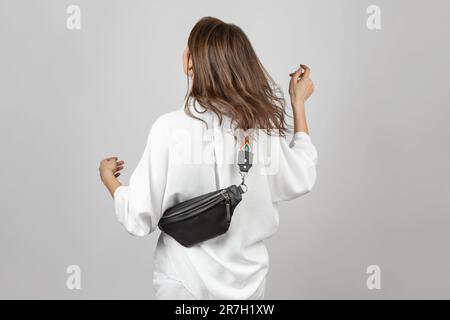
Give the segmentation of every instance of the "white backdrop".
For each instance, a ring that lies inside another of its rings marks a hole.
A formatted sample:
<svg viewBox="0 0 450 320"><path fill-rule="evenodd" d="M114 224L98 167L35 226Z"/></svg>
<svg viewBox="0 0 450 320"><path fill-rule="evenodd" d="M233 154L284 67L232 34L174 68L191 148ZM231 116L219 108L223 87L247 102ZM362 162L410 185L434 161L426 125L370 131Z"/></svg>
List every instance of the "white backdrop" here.
<svg viewBox="0 0 450 320"><path fill-rule="evenodd" d="M126 184L143 150L150 126L159 115L180 107L186 90L186 80L181 69L181 57L190 29L200 17L210 15L241 26L248 35L264 65L287 94L288 75L301 63L310 64L316 91L307 106L311 135L319 153L318 180L312 193L281 206L279 232L267 242L271 258L266 299L331 298L450 298L449 217L449 103L448 76L450 72L448 32L450 4L445 1L328 0L262 1L174 1L0 0L0 64L1 150L0 298L152 298L152 260L157 234L141 239L130 237L115 219L112 199L100 182L97 169L100 159L115 154L127 161L121 181ZM381 289L368 290L366 267L377 265L381 271ZM81 268L81 290L69 290L66 284L70 264ZM370 4L380 7L381 29L370 30L366 24ZM70 4L80 7L80 29L67 29L68 10Z"/></svg>

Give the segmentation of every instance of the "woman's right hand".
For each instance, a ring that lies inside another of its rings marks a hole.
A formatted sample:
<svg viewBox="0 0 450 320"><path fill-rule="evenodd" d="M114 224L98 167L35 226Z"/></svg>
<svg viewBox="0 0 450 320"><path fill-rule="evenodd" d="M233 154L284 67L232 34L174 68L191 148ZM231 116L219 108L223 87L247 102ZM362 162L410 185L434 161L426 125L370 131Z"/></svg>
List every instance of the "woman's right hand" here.
<svg viewBox="0 0 450 320"><path fill-rule="evenodd" d="M300 68L293 73L290 74L291 78L289 86L289 93L291 100L291 104L293 108L299 107L304 105L305 101L310 97L314 90L314 85L310 78L310 68L304 64L300 64Z"/></svg>
<svg viewBox="0 0 450 320"><path fill-rule="evenodd" d="M100 161L99 168L99 172L101 180L104 182L104 180L114 176L116 179L119 175L120 177L120 172L124 167L124 161L122 160L119 161L117 157L113 156L115 157L109 157Z"/></svg>

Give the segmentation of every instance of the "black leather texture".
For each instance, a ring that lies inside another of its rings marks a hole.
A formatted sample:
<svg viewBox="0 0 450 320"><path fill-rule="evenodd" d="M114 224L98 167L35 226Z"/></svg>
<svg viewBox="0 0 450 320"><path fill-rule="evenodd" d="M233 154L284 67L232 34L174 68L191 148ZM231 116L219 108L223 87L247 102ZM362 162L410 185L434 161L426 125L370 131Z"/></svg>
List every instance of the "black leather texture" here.
<svg viewBox="0 0 450 320"><path fill-rule="evenodd" d="M177 204L169 208L165 211L158 224L160 229L171 236L182 245L186 247L190 247L201 242L214 238L228 231L235 208L241 202L243 191L240 186L233 185L229 187L208 193Z"/></svg>

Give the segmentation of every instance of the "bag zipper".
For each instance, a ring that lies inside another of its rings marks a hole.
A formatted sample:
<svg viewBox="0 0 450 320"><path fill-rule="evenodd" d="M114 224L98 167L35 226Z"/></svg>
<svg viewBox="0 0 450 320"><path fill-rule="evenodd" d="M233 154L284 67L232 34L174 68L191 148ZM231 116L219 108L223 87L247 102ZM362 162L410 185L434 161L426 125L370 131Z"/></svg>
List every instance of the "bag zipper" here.
<svg viewBox="0 0 450 320"><path fill-rule="evenodd" d="M194 212L196 213L185 214L181 214L177 216L172 215L164 217L161 217L161 221L163 225L170 224L172 223L181 221L195 216L201 213L197 212ZM221 192L217 194L210 198L218 197L218 199L217 200L212 202L208 208L212 207L213 206L222 201L220 195L221 195L225 198L227 211L227 217L230 217L231 214L229 201L229 196L226 189L225 189ZM173 217L173 221L163 221L168 219ZM207 209L206 207L205 210Z"/></svg>
<svg viewBox="0 0 450 320"><path fill-rule="evenodd" d="M226 192L224 192L223 195L225 199L226 208L227 214L227 221L230 222L231 218L231 200L229 194Z"/></svg>
<svg viewBox="0 0 450 320"><path fill-rule="evenodd" d="M223 191L219 193L216 193L212 195L208 198L204 199L205 202L215 198L217 197L218 199L222 193L226 191L225 190L221 190ZM181 215L176 213L178 212L176 212L166 216L162 216L161 219L167 219L177 215Z"/></svg>

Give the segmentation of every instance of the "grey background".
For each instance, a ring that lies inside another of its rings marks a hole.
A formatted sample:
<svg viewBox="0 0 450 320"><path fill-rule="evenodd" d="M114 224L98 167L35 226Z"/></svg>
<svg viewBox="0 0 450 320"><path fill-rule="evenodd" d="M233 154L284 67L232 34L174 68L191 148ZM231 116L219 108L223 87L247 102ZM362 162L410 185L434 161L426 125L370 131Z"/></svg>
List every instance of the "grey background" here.
<svg viewBox="0 0 450 320"><path fill-rule="evenodd" d="M450 3L443 1L389 1L385 0L301 1L102 1L0 0L0 63L1 149L0 298L137 298L152 299L152 259L157 233L145 238L132 238L116 221L111 197L98 179L98 161L107 156L116 155L124 159L127 165L121 180L126 184L142 153L150 126L159 115L180 107L186 88L185 77L181 69L181 57L190 29L201 16L210 15L238 24L247 33L263 63L287 94L288 74L300 63L310 64L316 90L307 107L312 138L319 151L318 180L312 194L281 205L279 232L267 242L271 257L266 299L309 299L450 298L449 215L449 102L450 46L448 40ZM82 268L82 290L69 291L66 287L66 267L73 263ZM371 3L381 6L382 30L372 32L366 28L366 9ZM66 9L71 3L81 6L82 29L73 31L66 29ZM367 290L366 285L366 267L373 263L382 269L381 290Z"/></svg>

